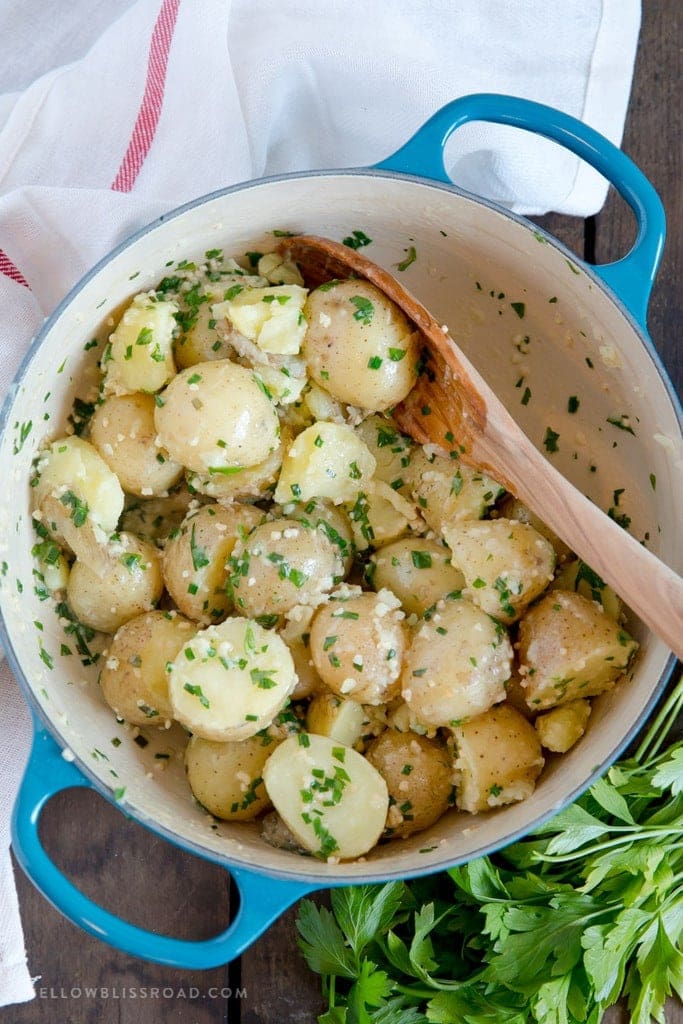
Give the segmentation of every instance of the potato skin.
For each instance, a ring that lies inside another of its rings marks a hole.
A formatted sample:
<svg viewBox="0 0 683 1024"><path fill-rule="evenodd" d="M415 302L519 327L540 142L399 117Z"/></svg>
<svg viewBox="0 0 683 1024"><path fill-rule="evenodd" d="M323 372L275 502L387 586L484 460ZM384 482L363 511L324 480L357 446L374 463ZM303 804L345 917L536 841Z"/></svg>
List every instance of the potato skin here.
<svg viewBox="0 0 683 1024"><path fill-rule="evenodd" d="M246 539L237 541L229 560L230 584L233 591L235 607L241 614L251 617L283 615L297 605L316 605L343 577L343 565L338 550L320 525L312 529L296 519L274 519L257 526Z"/></svg>
<svg viewBox="0 0 683 1024"><path fill-rule="evenodd" d="M534 710L543 710L579 698L591 697L612 688L618 677L628 666L638 646L625 630L606 615L600 605L573 592L556 590L546 595L529 610L520 622L518 644L520 671L528 706Z"/></svg>
<svg viewBox="0 0 683 1024"><path fill-rule="evenodd" d="M530 525L500 518L495 520L476 522L462 522L444 526L444 537L453 554L453 564L461 569L467 582L467 593L472 601L497 620L509 624L517 620L527 606L547 588L552 579L555 562L555 554L551 543Z"/></svg>
<svg viewBox="0 0 683 1024"><path fill-rule="evenodd" d="M366 756L383 777L387 785L391 805L388 813L386 836L392 838L405 837L427 828L436 822L449 807L453 790L453 764L446 748L440 741L411 733L404 733L388 728L368 746Z"/></svg>
<svg viewBox="0 0 683 1024"><path fill-rule="evenodd" d="M536 780L544 765L539 739L533 726L518 712L508 704L501 704L453 729L456 752L456 803L458 808L473 813L485 812L499 806L527 798L533 791Z"/></svg>
<svg viewBox="0 0 683 1024"><path fill-rule="evenodd" d="M194 735L189 741L185 754L185 763L189 785L196 799L212 814L219 819L237 821L251 820L271 806L262 777L262 770L275 747L272 742L264 744L261 737L256 736L240 741L217 742Z"/></svg>
<svg viewBox="0 0 683 1024"><path fill-rule="evenodd" d="M107 570L101 575L77 559L72 566L67 587L67 602L79 621L92 628L107 633L113 633L125 622L139 614L152 610L162 595L163 583L160 560L157 549L131 535L121 533L117 541L107 548Z"/></svg>
<svg viewBox="0 0 683 1024"><path fill-rule="evenodd" d="M507 494L497 507L502 517L530 525L546 538L553 545L558 563L563 562L570 556L570 549L545 523L517 498L511 494Z"/></svg>
<svg viewBox="0 0 683 1024"><path fill-rule="evenodd" d="M459 598L437 606L435 614L416 628L405 656L401 681L403 697L417 719L426 725L446 727L480 714L505 698L505 684L511 673L512 649L506 631L466 598Z"/></svg>
<svg viewBox="0 0 683 1024"><path fill-rule="evenodd" d="M166 588L180 610L189 618L204 625L220 621L232 609L232 600L226 590L227 577L226 562L241 534L247 534L263 520L264 513L252 506L235 504L227 507L209 504L187 516L177 532L168 541L163 553L163 571Z"/></svg>
<svg viewBox="0 0 683 1024"><path fill-rule="evenodd" d="M375 411L383 411L405 398L417 379L416 365L419 357L418 336L400 309L368 282L359 280L326 283L309 294L304 310L308 325L302 349L310 374L317 384L340 401Z"/></svg>
<svg viewBox="0 0 683 1024"><path fill-rule="evenodd" d="M310 645L311 656L319 675L328 688L339 696L351 699L363 704L376 705L384 704L399 694L400 676L405 644L404 628L396 599L387 590L376 594L368 592L342 600L332 600L317 611L311 624Z"/></svg>
<svg viewBox="0 0 683 1024"><path fill-rule="evenodd" d="M423 538L409 538L396 541L383 547L372 556L370 564L375 566L372 576L372 584L377 589L387 588L397 596L406 612L420 615L449 593L461 590L466 583L462 573L451 564L450 551L442 544Z"/></svg>
<svg viewBox="0 0 683 1024"><path fill-rule="evenodd" d="M482 472L473 469L448 456L445 452L433 449L434 445L415 448L404 474L411 494L425 520L435 532L440 533L445 525L463 521L480 519L503 491L502 486Z"/></svg>
<svg viewBox="0 0 683 1024"><path fill-rule="evenodd" d="M155 406L155 422L160 442L169 452L171 457L193 472L203 475L220 475L262 463L280 444L280 427L275 407L261 388L255 373L229 360L216 360L186 369L177 374L160 397L161 403Z"/></svg>
<svg viewBox="0 0 683 1024"><path fill-rule="evenodd" d="M127 493L139 496L156 496L165 493L179 481L183 473L182 465L172 460L168 453L155 444L156 432L154 417L155 404L153 395L138 393L108 397L96 410L90 424L91 441L109 467L116 475L123 488Z"/></svg>
<svg viewBox="0 0 683 1024"><path fill-rule="evenodd" d="M196 628L189 620L174 612L152 611L129 620L118 629L109 647L106 660L100 676L100 683L104 699L117 714L131 724L164 726L173 716L168 690L167 663L173 660L182 646L192 635Z"/></svg>

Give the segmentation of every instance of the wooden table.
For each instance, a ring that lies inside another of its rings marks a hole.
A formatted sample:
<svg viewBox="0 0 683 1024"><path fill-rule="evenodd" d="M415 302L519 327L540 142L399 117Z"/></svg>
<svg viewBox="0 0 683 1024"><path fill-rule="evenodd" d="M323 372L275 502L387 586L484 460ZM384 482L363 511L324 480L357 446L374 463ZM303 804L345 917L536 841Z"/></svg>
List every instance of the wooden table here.
<svg viewBox="0 0 683 1024"><path fill-rule="evenodd" d="M322 1008L317 978L307 971L295 948L295 910L288 912L238 962L207 972L176 971L134 959L109 948L70 924L51 908L17 869L17 879L31 972L41 975L35 1002L0 1010L0 1024L171 1024L217 1024L224 1021L257 1024L311 1022ZM188 938L205 938L224 928L228 920L230 895L223 870L181 852L124 817L95 794L76 789L56 796L43 815L43 836L56 861L86 893L140 926ZM680 133L680 41L678 0L647 0L624 147L654 183L664 201L669 221L669 241L650 309L650 331L675 383L683 381L683 348L676 337L682 321L680 280L683 226ZM539 221L587 261L607 262L626 253L634 234L630 212L618 197L611 196L603 212L585 221L549 216ZM683 1009L670 1002L666 1024L683 1024ZM616 1007L605 1018L612 1024L627 1021L626 1012ZM95 996L70 994L87 986L98 991ZM125 989L138 991L138 998L121 996Z"/></svg>

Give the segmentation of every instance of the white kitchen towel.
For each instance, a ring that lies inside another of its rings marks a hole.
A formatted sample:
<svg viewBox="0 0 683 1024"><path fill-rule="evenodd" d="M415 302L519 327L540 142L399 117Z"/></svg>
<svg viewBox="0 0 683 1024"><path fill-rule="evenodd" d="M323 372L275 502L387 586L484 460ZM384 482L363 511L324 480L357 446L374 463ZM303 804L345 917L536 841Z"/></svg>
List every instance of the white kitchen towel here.
<svg viewBox="0 0 683 1024"><path fill-rule="evenodd" d="M393 153L438 108L457 96L480 91L508 93L544 102L579 117L619 144L627 106L640 20L639 0L444 0L190 0L27 0L0 6L0 395L4 394L32 334L82 273L126 235L168 208L206 192L254 177L302 169L370 165ZM455 183L528 214L554 210L583 216L596 212L605 200L606 182L555 145L510 128L473 123L455 133L446 150L446 165ZM7 860L8 822L0 816L0 1005L31 997ZM5 668L0 690L5 754L0 769L0 787L5 794L14 792L29 743L28 720L16 711L21 699Z"/></svg>

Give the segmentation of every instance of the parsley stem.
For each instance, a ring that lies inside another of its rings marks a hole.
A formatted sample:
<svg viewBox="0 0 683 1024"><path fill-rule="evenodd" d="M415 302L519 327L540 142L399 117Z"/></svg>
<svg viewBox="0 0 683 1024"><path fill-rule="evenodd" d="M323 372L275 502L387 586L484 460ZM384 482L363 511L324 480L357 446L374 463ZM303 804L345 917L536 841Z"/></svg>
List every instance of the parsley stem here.
<svg viewBox="0 0 683 1024"><path fill-rule="evenodd" d="M683 829L673 829L669 826L649 828L645 826L638 827L638 831L633 831L633 826L617 827L610 827L610 831L620 831L628 833L617 838L590 846L585 846L566 854L556 854L536 853L535 859L548 863L565 863L577 860L584 860L608 849L620 846L627 846L636 841L649 840L659 836L671 841L673 837L679 834L683 836Z"/></svg>
<svg viewBox="0 0 683 1024"><path fill-rule="evenodd" d="M635 753L635 759L641 763L652 758L658 754L668 735L676 717L683 709L683 677L682 675L677 684L671 692L654 720L650 726L644 738Z"/></svg>

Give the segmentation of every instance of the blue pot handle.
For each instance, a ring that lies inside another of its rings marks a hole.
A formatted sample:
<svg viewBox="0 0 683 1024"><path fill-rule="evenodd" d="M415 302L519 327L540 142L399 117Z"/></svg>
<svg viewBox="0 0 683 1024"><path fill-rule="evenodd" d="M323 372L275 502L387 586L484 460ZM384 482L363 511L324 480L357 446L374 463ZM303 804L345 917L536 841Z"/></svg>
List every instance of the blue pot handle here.
<svg viewBox="0 0 683 1024"><path fill-rule="evenodd" d="M627 155L593 129L577 119L545 105L519 98L494 94L473 94L450 102L440 109L398 150L375 167L379 169L404 172L450 183L443 161L444 148L451 133L467 122L480 121L500 123L531 131L559 143L587 162L612 183L634 212L638 230L633 247L621 260L594 268L596 272L617 295L644 328L647 305L662 254L666 230L666 220L662 203L653 186Z"/></svg>
<svg viewBox="0 0 683 1024"><path fill-rule="evenodd" d="M234 920L225 931L207 940L193 941L158 935L125 922L84 896L52 862L41 843L38 830L40 815L48 800L60 790L76 787L92 787L90 783L73 763L64 759L61 751L47 731L37 725L32 750L14 809L12 824L12 842L16 857L29 878L50 902L71 921L107 943L131 955L181 969L206 969L225 964L235 958L264 932L269 925L293 903L319 886L268 877L240 868L231 868L231 874L240 892L240 907Z"/></svg>

